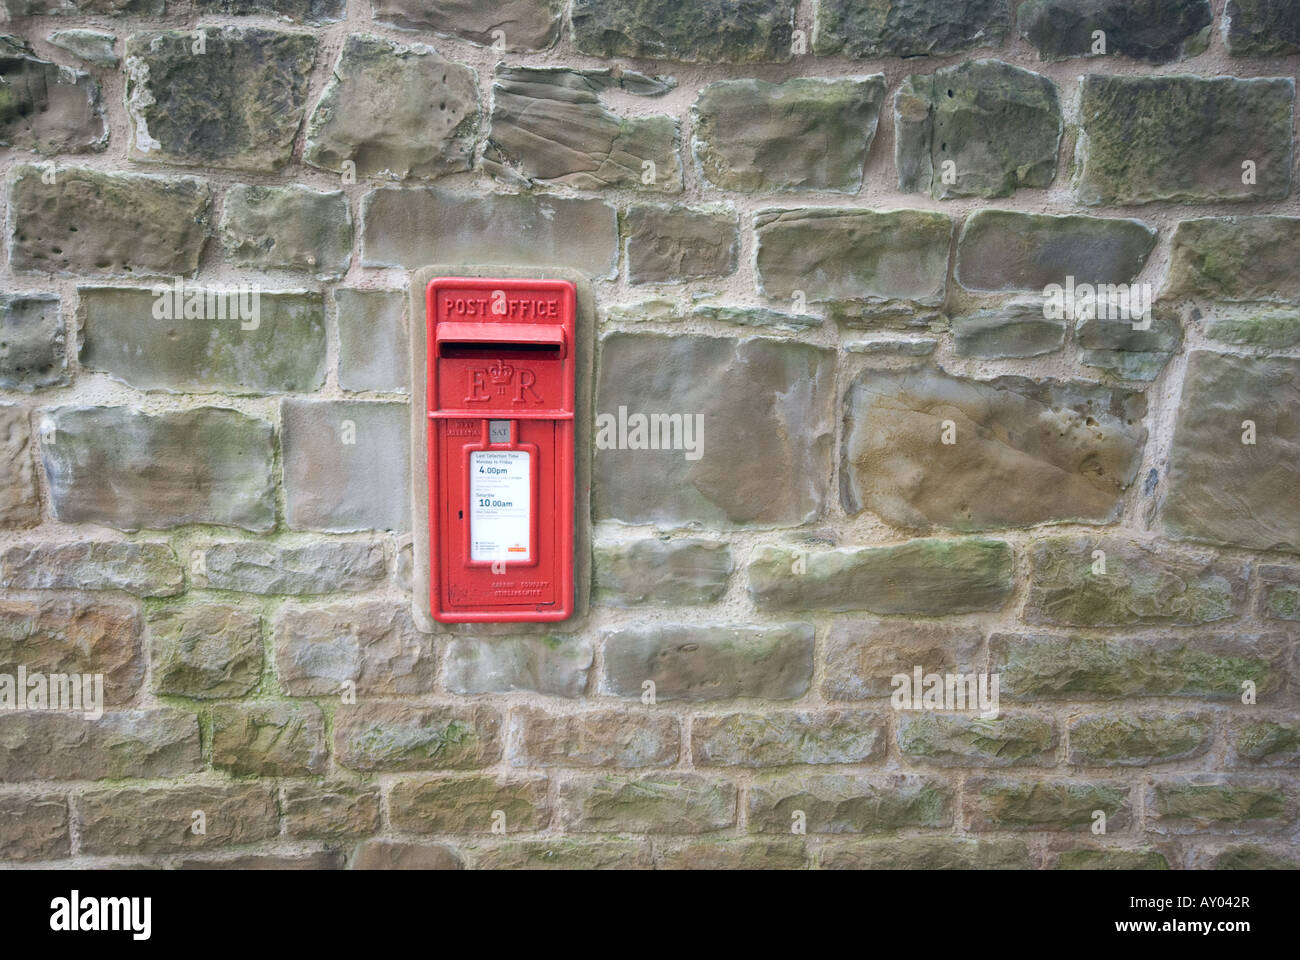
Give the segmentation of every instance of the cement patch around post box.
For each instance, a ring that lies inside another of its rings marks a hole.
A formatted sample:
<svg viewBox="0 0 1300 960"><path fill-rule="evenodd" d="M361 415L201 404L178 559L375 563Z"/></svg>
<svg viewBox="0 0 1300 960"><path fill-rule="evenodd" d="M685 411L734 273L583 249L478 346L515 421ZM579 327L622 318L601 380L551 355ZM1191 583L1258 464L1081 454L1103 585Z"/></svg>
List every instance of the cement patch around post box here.
<svg viewBox="0 0 1300 960"><path fill-rule="evenodd" d="M591 483L591 435L596 319L594 296L588 279L579 272L562 267L526 268L498 265L461 265L430 265L413 272L409 292L412 534L413 538L412 605L415 624L422 632L482 635L569 633L581 630L588 610L591 575L590 493ZM433 620L430 603L430 541L428 491L427 364L427 327L425 287L433 277L498 277L504 279L558 279L572 281L576 292L576 342L574 458L574 615L565 621L526 623L439 623Z"/></svg>

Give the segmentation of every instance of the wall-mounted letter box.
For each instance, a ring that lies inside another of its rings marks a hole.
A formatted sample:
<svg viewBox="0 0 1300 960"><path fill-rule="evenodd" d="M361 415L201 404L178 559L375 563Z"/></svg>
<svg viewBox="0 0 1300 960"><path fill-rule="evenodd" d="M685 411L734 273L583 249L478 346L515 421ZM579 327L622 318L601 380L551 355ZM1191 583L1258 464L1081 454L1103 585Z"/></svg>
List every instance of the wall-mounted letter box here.
<svg viewBox="0 0 1300 960"><path fill-rule="evenodd" d="M573 612L575 349L575 288L569 281L439 277L426 286L428 477L430 540L430 610L439 622L550 621L567 619Z"/></svg>

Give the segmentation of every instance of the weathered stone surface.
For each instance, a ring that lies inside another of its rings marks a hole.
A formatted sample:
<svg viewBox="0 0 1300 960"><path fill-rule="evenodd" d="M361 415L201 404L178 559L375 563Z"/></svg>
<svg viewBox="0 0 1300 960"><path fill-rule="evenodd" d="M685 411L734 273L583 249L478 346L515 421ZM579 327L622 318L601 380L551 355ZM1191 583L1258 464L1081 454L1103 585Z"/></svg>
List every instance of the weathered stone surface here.
<svg viewBox="0 0 1300 960"><path fill-rule="evenodd" d="M951 318L954 352L959 356L993 359L1032 357L1058 351L1064 343L1065 320L1045 318L1042 300L1008 304L1004 306L980 310Z"/></svg>
<svg viewBox="0 0 1300 960"><path fill-rule="evenodd" d="M1032 865L1028 849L1022 840L980 840L944 837L913 837L872 839L860 841L828 843L822 847L819 866L823 869L873 870L968 870L1029 869Z"/></svg>
<svg viewBox="0 0 1300 960"><path fill-rule="evenodd" d="M584 833L664 833L695 834L724 829L735 823L737 814L737 789L734 784L708 779L691 774L659 773L634 779L589 775L561 782L559 789L559 818L566 831Z"/></svg>
<svg viewBox="0 0 1300 960"><path fill-rule="evenodd" d="M333 22L344 19L346 0L192 0L197 10L204 13L234 15L260 15L315 25Z"/></svg>
<svg viewBox="0 0 1300 960"><path fill-rule="evenodd" d="M1300 22L1293 0L1228 0L1225 10L1224 40L1229 53L1234 56L1278 56L1300 52Z"/></svg>
<svg viewBox="0 0 1300 960"><path fill-rule="evenodd" d="M790 314L759 307L737 307L706 304L702 304L694 307L689 314L689 318L709 322L717 322L749 327L771 327L779 329L797 331L821 325L823 321L821 317L804 314Z"/></svg>
<svg viewBox="0 0 1300 960"><path fill-rule="evenodd" d="M396 829L413 834L485 833L500 832L499 813L504 815L505 833L530 833L546 829L551 816L547 798L548 782L545 777L517 778L496 778L488 776L470 777L448 777L398 781L392 788L389 799L390 819Z"/></svg>
<svg viewBox="0 0 1300 960"><path fill-rule="evenodd" d="M380 789L376 786L356 786L352 784L326 781L322 783L311 782L284 785L282 797L282 809L288 836L334 839L367 835L380 830Z"/></svg>
<svg viewBox="0 0 1300 960"><path fill-rule="evenodd" d="M784 870L805 869L808 865L808 855L805 844L799 839L784 840L760 838L709 838L670 845L661 848L656 868L663 870L699 870L720 871L743 870Z"/></svg>
<svg viewBox="0 0 1300 960"><path fill-rule="evenodd" d="M739 227L735 212L721 207L691 208L641 204L630 207L624 219L624 229L628 279L632 283L678 282L696 278L727 276L736 270L739 244Z"/></svg>
<svg viewBox="0 0 1300 960"><path fill-rule="evenodd" d="M747 79L715 82L704 88L692 108L694 130L693 151L700 170L709 183L723 189L751 192L782 190L810 190L856 193L863 183L863 166L874 138L885 93L885 76L845 79L797 78L778 83Z"/></svg>
<svg viewBox="0 0 1300 960"><path fill-rule="evenodd" d="M395 702L371 701L352 706L340 706L334 718L334 750L337 763L361 772L391 772L477 768L492 765L502 756L501 716L486 705L459 704L436 706L418 706Z"/></svg>
<svg viewBox="0 0 1300 960"><path fill-rule="evenodd" d="M212 764L237 776L281 777L322 775L328 768L328 749L325 732L325 718L320 708L312 703L278 701L238 704L221 704L214 707L212 713Z"/></svg>
<svg viewBox="0 0 1300 960"><path fill-rule="evenodd" d="M176 178L101 171L75 167L59 167L53 183L43 183L41 167L22 164L12 168L9 182L10 264L14 270L60 273L173 275L192 274L197 269L200 253L208 235L209 186L191 177Z"/></svg>
<svg viewBox="0 0 1300 960"><path fill-rule="evenodd" d="M319 388L325 380L326 336L322 294L313 292L240 292L234 287L188 287L183 294L162 284L154 288L80 287L82 334L80 357L83 368L99 370L140 389L185 392L267 393L309 391ZM202 317L187 316L183 304L197 290L205 303Z"/></svg>
<svg viewBox="0 0 1300 960"><path fill-rule="evenodd" d="M393 583L400 592L412 592L413 586L414 551L413 543L410 538L403 536L398 538L393 567Z"/></svg>
<svg viewBox="0 0 1300 960"><path fill-rule="evenodd" d="M275 655L281 684L291 696L320 696L339 695L353 684L357 693L375 695L404 695L428 693L432 689L436 667L430 638L416 629L408 606L377 599L319 607L282 606L274 624Z"/></svg>
<svg viewBox="0 0 1300 960"><path fill-rule="evenodd" d="M575 36L569 50L524 59L588 86L600 116L685 119L698 91L769 85L751 109L713 110L719 126L831 130L826 152L773 135L786 152L757 169L759 202L692 168L689 205L673 207L635 181L599 193L569 184L483 187L492 170L347 188L369 263L339 262L314 308L312 337L268 352L305 375L249 381L153 327L154 282L229 282L249 273L317 274L306 258L267 259L256 244L291 225L274 216L255 232L237 207L248 185L297 197L335 190L337 174L316 168L303 186L194 159L188 173L214 168L188 274L130 260L161 257L158 222L114 226L49 276L15 264L102 228L48 185L29 215L5 200L7 296L60 304L67 341L85 357L60 357L58 319L41 312L30 340L49 400L35 404L6 366L27 343L1 326L0 381L19 442L0 472L0 506L13 497L39 529L5 534L0 562L0 668L86 669L74 636L39 608L66 599L65 621L125 610L132 662L100 724L41 712L0 766L0 857L14 863L255 869L272 867L1119 868L1295 865L1300 673L1300 528L1291 529L1290 370L1300 354L1300 276L1285 255L1300 233L1287 207L1193 205L1140 217L1169 233L1157 256L1135 206L1109 206L1096 234L1039 228L1037 215L1070 212L1034 188L1016 195L1017 216L982 245L991 288L968 288L949 209L926 196L927 211L889 211L888 158L871 157L855 113L798 115L779 94L801 86L863 88L878 68L898 82L978 56L1035 57L1026 41L902 66L836 54L778 68L673 67L683 88L646 58L603 69ZM456 262L578 263L607 287L584 422L608 430L583 485L602 528L583 548L604 611L590 625L419 633L408 609L415 559L408 525L361 513L407 509L408 358L404 269L434 260L440 248ZM240 23L310 35L328 53L312 66L312 107L352 30L368 32L366 4L326 31L293 28L331 0L64 0L1 0L43 11L22 28L45 56L91 69L41 39L57 26L145 30ZM33 475L35 449L57 457L68 403L122 405L124 423L189 415L216 397L254 440L208 445L199 430L147 448L116 422L83 429L78 444L120 468L65 454L91 498ZM484 13L457 0L376 0L383 34L414 50L443 31L516 45L515 0ZM1043 282L1159 283L1169 254L1169 281L1149 331L1090 315L1044 315ZM922 671L1000 674L1002 716L890 711L893 676ZM130 712L197 714L199 754L178 772L127 769L152 741L96 748L98 729ZM266 825L190 849L191 790L248 788L268 790ZM1201 471L1214 497L1180 494L1219 525L1213 535L1170 526L1181 480L1174 464L1207 437L1240 443L1243 419L1258 425L1258 442ZM174 807L177 830L152 849L64 808L131 785L143 798L101 807L123 819ZM242 530L208 525L227 495L189 464L215 460L266 477ZM1154 789L1185 775L1263 794L1188 801L1251 815L1159 814ZM703 419L708 444L654 450L627 435L627 414ZM930 14L940 34L985 0L879 0L902 33ZM1197 438L1187 432L1203 350L1235 366ZM93 313L106 284L133 284L143 319L121 318L121 359ZM845 228L781 237L782 206L825 203ZM963 808L989 778L1018 787L1082 785L1080 795L999 795L988 817ZM391 407L404 425L375 439L343 401ZM716 0L686 0L660 17L652 0L613 0L664 26ZM1123 787L1105 837L1089 835L1094 798L1112 783ZM62 201L64 233L18 240L23 215L51 222ZM402 37L384 12L400 8L444 26ZM237 258L214 225L223 214L250 242ZM794 3L804 32L839 0ZM41 818L5 805L45 794L62 785ZM1177 78L1118 56L1118 76ZM189 517L157 527L156 493ZM812 814L814 840L790 835L793 811ZM104 178L131 159L121 151L89 163ZM721 155L743 142L714 130L701 144ZM855 202L826 201L846 167ZM0 740L27 719L0 709ZM1040 69L1071 92L1068 64ZM1244 76L1287 73L1243 58ZM493 810L506 812L506 837L491 834ZM1093 550L1107 551L1107 572L1092 575ZM287 164L311 139L300 123ZM932 443L952 419L957 444ZM44 746L57 723L69 749ZM929 76L934 110L950 98ZM385 91L397 111L416 93ZM1260 702L1237 710L1245 683ZM479 48L473 75L497 56Z"/></svg>
<svg viewBox="0 0 1300 960"><path fill-rule="evenodd" d="M795 7L793 0L574 0L571 15L575 45L580 53L601 57L665 59L709 63L749 63L783 61L790 59Z"/></svg>
<svg viewBox="0 0 1300 960"><path fill-rule="evenodd" d="M698 716L693 719L691 737L693 759L696 766L770 767L803 764L841 764L869 762L883 759L887 737L884 715L873 712L846 710L825 711L783 711L772 713L738 713Z"/></svg>
<svg viewBox="0 0 1300 960"><path fill-rule="evenodd" d="M902 339L850 341L841 345L846 352L870 356L904 357L921 357L933 355L938 345L938 340L926 338L924 339Z"/></svg>
<svg viewBox="0 0 1300 960"><path fill-rule="evenodd" d="M275 517L272 469L272 426L266 421L227 409L208 407L152 415L127 407L64 406L43 411L46 432L53 440L43 444L42 455L55 515L63 522L93 522L124 529L162 529L189 523L223 524L260 532L273 528Z"/></svg>
<svg viewBox="0 0 1300 960"><path fill-rule="evenodd" d="M1087 315L1076 324L1076 342L1081 348L1082 363L1112 372L1116 376L1132 380L1150 381L1157 377L1182 340L1182 319L1178 312L1165 304L1156 305L1145 317L1134 316L1132 306L1126 306L1121 288L1100 286L1097 302L1083 310ZM1133 301L1132 292L1136 285L1130 287L1129 302ZM1116 291L1116 299L1111 298L1111 290Z"/></svg>
<svg viewBox="0 0 1300 960"><path fill-rule="evenodd" d="M815 53L824 56L840 54L867 60L887 56L911 57L925 55L944 56L983 46L999 44L1010 31L1011 17L1008 0L820 0L812 46Z"/></svg>
<svg viewBox="0 0 1300 960"><path fill-rule="evenodd" d="M149 619L154 688L161 694L206 699L243 696L256 688L260 680L264 659L260 616L255 613L231 606L204 604L156 611Z"/></svg>
<svg viewBox="0 0 1300 960"><path fill-rule="evenodd" d="M680 133L678 120L668 116L620 117L602 104L599 94L608 87L622 85L612 74L590 73L563 68L539 67L514 67L498 64L493 88L491 129L484 155L484 166L501 176L586 189L621 187L676 194L682 190L682 171L679 157Z"/></svg>
<svg viewBox="0 0 1300 960"><path fill-rule="evenodd" d="M20 665L25 667L29 675L38 671L48 676L54 674L104 675L104 702L107 707L133 700L145 673L141 639L143 624L138 605L107 602L88 594L57 597L38 601L12 600L0 601L0 674L15 676Z"/></svg>
<svg viewBox="0 0 1300 960"><path fill-rule="evenodd" d="M1260 717L1235 717L1229 723L1227 738L1230 749L1230 763L1235 766L1280 767L1300 767L1300 720L1293 713Z"/></svg>
<svg viewBox="0 0 1300 960"><path fill-rule="evenodd" d="M352 869L361 870L457 870L464 869L464 861L456 850L444 844L413 843L375 839L360 844L353 860Z"/></svg>
<svg viewBox="0 0 1300 960"><path fill-rule="evenodd" d="M45 154L80 153L104 150L108 142L109 132L100 100L100 86L90 75L37 57L25 40L16 36L0 35L0 83L5 91L4 109L0 113L0 145Z"/></svg>
<svg viewBox="0 0 1300 960"><path fill-rule="evenodd" d="M5 8L10 18L17 18L44 15L64 16L86 14L111 16L118 15L141 17L162 17L165 12L165 0L6 0Z"/></svg>
<svg viewBox="0 0 1300 960"><path fill-rule="evenodd" d="M1051 869L1072 870L1169 870L1170 866L1167 857L1158 850L1091 847L1080 847L1064 850L1048 858Z"/></svg>
<svg viewBox="0 0 1300 960"><path fill-rule="evenodd" d="M175 861L175 868L181 870L227 870L238 871L261 870L339 870L344 868L344 856L341 850L325 850L282 853L258 853L187 857Z"/></svg>
<svg viewBox="0 0 1300 960"><path fill-rule="evenodd" d="M284 166L291 158L293 142L305 112L307 89L317 43L313 34L252 27L225 27L134 33L126 40L126 107L132 133L130 155L135 160L272 172ZM203 36L204 52L201 56L192 52L196 32Z"/></svg>
<svg viewBox="0 0 1300 960"><path fill-rule="evenodd" d="M0 403L0 528L27 527L39 523L41 511L34 462L29 409Z"/></svg>
<svg viewBox="0 0 1300 960"><path fill-rule="evenodd" d="M1300 401L1300 360L1280 358L1244 358L1194 350L1188 359L1167 470L1168 491L1159 513L1166 531L1176 537L1258 549L1278 549L1300 553L1300 511L1295 510L1295 492L1300 482L1300 424L1293 415ZM1255 429L1254 443L1243 443L1248 419Z"/></svg>
<svg viewBox="0 0 1300 960"><path fill-rule="evenodd" d="M1300 620L1300 587L1292 584L1270 586L1267 592L1264 602L1267 616L1274 619L1291 620Z"/></svg>
<svg viewBox="0 0 1300 960"><path fill-rule="evenodd" d="M1170 269L1162 298L1195 299L1236 302L1261 301L1284 303L1300 303L1300 268L1288 253L1300 240L1300 217L1262 216L1202 218L1180 221L1172 236Z"/></svg>
<svg viewBox="0 0 1300 960"><path fill-rule="evenodd" d="M1054 766L1057 740L1056 730L1051 720L1032 714L1010 714L989 718L971 715L952 715L926 712L900 715L897 736L900 750L906 757L943 766L969 766L992 767L1017 766Z"/></svg>
<svg viewBox="0 0 1300 960"><path fill-rule="evenodd" d="M767 699L798 699L809 689L813 666L813 625L793 623L767 627L739 627L699 625L652 625L623 628L609 633L606 638L603 689L614 696L640 698L646 681L653 681L656 700L706 701L748 697Z"/></svg>
<svg viewBox="0 0 1300 960"><path fill-rule="evenodd" d="M307 164L340 173L348 162L356 176L401 179L413 177L430 179L470 168L479 118L476 75L472 69L445 59L425 44L406 46L368 34L350 34L345 40L331 76L309 120L303 158Z"/></svg>
<svg viewBox="0 0 1300 960"><path fill-rule="evenodd" d="M1238 833L1284 828L1296 820L1296 801L1282 781L1203 776L1173 778L1155 783L1146 788L1146 809L1150 829L1175 834L1214 832Z"/></svg>
<svg viewBox="0 0 1300 960"><path fill-rule="evenodd" d="M1118 781L1100 781L1090 782L1037 780L1033 781L996 778L974 778L967 780L965 790L965 817L973 830L1089 831L1094 823L1093 812L1100 809L1105 814L1107 832L1124 829L1131 821L1130 784Z"/></svg>
<svg viewBox="0 0 1300 960"><path fill-rule="evenodd" d="M1293 855L1294 847L1274 849L1252 844L1244 844L1230 847L1202 859L1196 856L1196 850L1192 854L1192 866L1199 866L1217 870L1293 870L1300 869L1300 860Z"/></svg>
<svg viewBox="0 0 1300 960"><path fill-rule="evenodd" d="M964 288L980 291L1030 291L1041 294L1049 284L1066 285L1068 276L1077 284L1126 284L1140 272L1155 243L1156 231L1139 220L1033 214L1000 210L978 210L967 218L958 241L955 277Z"/></svg>
<svg viewBox="0 0 1300 960"><path fill-rule="evenodd" d="M278 818L274 794L269 784L255 783L94 790L73 799L80 828L80 851L91 854L147 854L226 847L270 839L278 833ZM193 832L195 810L203 812L205 833Z"/></svg>
<svg viewBox="0 0 1300 960"><path fill-rule="evenodd" d="M555 635L545 637L451 638L446 646L446 687L451 692L464 695L526 691L571 698L580 697L586 689L588 675L594 659L592 641L576 637Z"/></svg>
<svg viewBox="0 0 1300 960"><path fill-rule="evenodd" d="M1199 36L1211 25L1212 13L1209 0L1159 0L1138 4L1123 0L1029 0L1017 9L1017 23L1020 34L1038 50L1041 60L1055 60L1094 55L1096 42L1095 31L1102 31L1105 38L1104 55L1118 54L1154 64L1162 63L1199 52L1209 38Z"/></svg>
<svg viewBox="0 0 1300 960"><path fill-rule="evenodd" d="M603 870L649 869L653 866L650 844L644 840L580 840L553 838L554 839L508 843L472 852L472 865L477 870L536 870L559 869Z"/></svg>
<svg viewBox="0 0 1300 960"><path fill-rule="evenodd" d="M1300 312L1286 309L1242 308L1240 313L1235 311L1225 316L1216 316L1207 323L1206 330L1208 336L1223 343L1265 348L1275 350L1290 350L1300 346Z"/></svg>
<svg viewBox="0 0 1300 960"><path fill-rule="evenodd" d="M879 331L884 330L917 333L939 332L947 326L948 318L942 309L894 300L878 301L829 301L825 309L828 320L847 330Z"/></svg>
<svg viewBox="0 0 1300 960"><path fill-rule="evenodd" d="M363 197L362 266L398 266L414 269L432 262L479 263L507 263L519 266L568 266L590 276L612 277L617 265L618 235L615 209L601 200L528 195L501 195L475 196L448 193L437 188L417 189L380 188ZM438 223L439 229L431 233L428 225ZM504 222L512 225L509 231L499 229Z"/></svg>
<svg viewBox="0 0 1300 960"><path fill-rule="evenodd" d="M521 707L512 712L508 727L511 761L513 766L554 766L639 768L669 766L679 759L682 737L678 720L675 716L620 710L557 715L538 708Z"/></svg>
<svg viewBox="0 0 1300 960"><path fill-rule="evenodd" d="M1261 618L1289 621L1300 621L1300 568L1275 565L1261 565L1258 570L1262 585L1257 601L1256 612Z"/></svg>
<svg viewBox="0 0 1300 960"><path fill-rule="evenodd" d="M1229 700L1240 698L1243 681L1253 682L1261 699L1277 691L1285 681L1285 644L1281 635L1234 636L1188 639L1160 637L1144 639L993 634L990 638L990 670L1001 674L1001 697L1033 701L1060 699L1106 700L1123 697L1168 696Z"/></svg>
<svg viewBox="0 0 1300 960"><path fill-rule="evenodd" d="M227 256L237 265L262 270L276 268L305 271L323 278L337 277L345 273L351 260L352 224L347 200L342 191L321 192L300 186L258 186L237 184L227 189L220 227L220 238Z"/></svg>
<svg viewBox="0 0 1300 960"><path fill-rule="evenodd" d="M1212 718L1209 714L1189 712L1170 714L1145 711L1135 714L1097 715L1073 719L1069 725L1069 762L1074 765L1105 766L1143 766L1203 755L1209 749L1213 732Z"/></svg>
<svg viewBox="0 0 1300 960"><path fill-rule="evenodd" d="M894 689L890 679L897 674L911 674L915 666L921 666L924 673L966 673L982 665L982 632L975 628L922 622L837 620L832 623L826 642L826 667L821 689L824 696L831 700L854 700L890 696Z"/></svg>
<svg viewBox="0 0 1300 960"><path fill-rule="evenodd" d="M66 384L70 380L67 370L65 325L57 295L43 293L21 294L0 293L0 388L28 392L41 388Z"/></svg>
<svg viewBox="0 0 1300 960"><path fill-rule="evenodd" d="M67 799L57 795L42 795L31 797L19 795L0 796L0 860L8 862L57 859L69 856L71 851Z"/></svg>
<svg viewBox="0 0 1300 960"><path fill-rule="evenodd" d="M868 509L896 526L921 532L937 527L966 531L1031 525L1051 521L1110 521L1119 513L1123 493L1135 479L1147 433L1141 421L1146 412L1144 395L1080 381L1038 380L1009 376L984 381L952 376L933 367L919 366L907 369L864 368L846 391L844 405L845 432L841 465L841 494L844 507L851 515Z"/></svg>
<svg viewBox="0 0 1300 960"><path fill-rule="evenodd" d="M405 29L428 30L442 36L454 37L485 46L496 44L499 30L506 51L535 50L551 46L558 36L564 4L561 0L503 0L488 7L475 0L375 0L372 4L373 16L378 21Z"/></svg>
<svg viewBox="0 0 1300 960"><path fill-rule="evenodd" d="M261 594L288 594L303 595L371 589L380 585L387 573L383 544L376 541L327 540L296 546L283 546L255 541L229 541L196 548L202 558L202 567L194 571L194 585ZM0 554L0 571L5 558Z"/></svg>
<svg viewBox="0 0 1300 960"><path fill-rule="evenodd" d="M904 300L936 306L945 295L952 220L945 214L915 210L877 211L827 208L761 210L754 216L757 241L756 261L760 287L767 296L784 300L800 289L808 302L862 299Z"/></svg>
<svg viewBox="0 0 1300 960"><path fill-rule="evenodd" d="M404 312L406 297L401 291L335 288L334 298L338 308L339 346L338 385L345 391L407 392L409 380L408 347L409 342Z"/></svg>
<svg viewBox="0 0 1300 960"><path fill-rule="evenodd" d="M951 787L935 780L909 775L870 777L841 774L800 774L755 784L749 790L749 825L751 832L789 834L798 810L805 816L807 834L875 833L915 827L949 827L953 821L953 796Z"/></svg>
<svg viewBox="0 0 1300 960"><path fill-rule="evenodd" d="M835 610L865 610L882 614L915 614L929 616L998 609L1011 592L1011 551L1006 542L980 539L942 540L916 540L899 546L851 548L805 552L774 546L761 547L749 567L749 591L759 609L782 610L822 609Z"/></svg>
<svg viewBox="0 0 1300 960"><path fill-rule="evenodd" d="M1192 201L1258 201L1284 198L1291 189L1293 78L1263 78L1088 75L1082 82L1075 196L1082 204L1139 204L1165 200ZM1243 184L1244 160L1254 163L1255 179Z"/></svg>
<svg viewBox="0 0 1300 960"><path fill-rule="evenodd" d="M114 49L116 42L116 36L108 32L84 29L55 30L47 35L46 39L50 44L68 51L78 58L98 66L107 67L116 67L120 59Z"/></svg>
<svg viewBox="0 0 1300 960"><path fill-rule="evenodd" d="M998 197L1011 195L1019 187L1048 187L1055 177L1057 153L1062 132L1062 116L1056 88L1048 78L996 60L975 60L944 68L930 75L911 75L904 79L895 96L895 154L900 190L928 193L938 199L960 196Z"/></svg>
<svg viewBox="0 0 1300 960"><path fill-rule="evenodd" d="M287 524L292 528L342 532L381 529L404 531L409 528L409 412L406 404L347 401L323 401L294 398L281 402L281 437Z"/></svg>
<svg viewBox="0 0 1300 960"><path fill-rule="evenodd" d="M645 603L673 606L715 602L725 593L734 565L730 548L726 542L695 539L667 540L647 538L631 541L598 543L594 546L595 600L613 606L630 606Z"/></svg>
<svg viewBox="0 0 1300 960"><path fill-rule="evenodd" d="M184 575L171 547L165 542L131 542L81 539L67 542L19 542L0 550L0 586L9 589L59 589L120 590L140 596L172 596L184 590Z"/></svg>
<svg viewBox="0 0 1300 960"><path fill-rule="evenodd" d="M92 704L82 698L83 711L69 712L46 709L15 712L9 709L0 712L0 783L27 780L85 780L176 777L201 771L199 722L194 714L169 708L104 713L100 718L88 719Z"/></svg>
<svg viewBox="0 0 1300 960"><path fill-rule="evenodd" d="M1023 617L1029 622L1073 626L1122 626L1140 624L1196 625L1226 619L1240 613L1244 603L1247 572L1243 565L1200 555L1185 555L1158 549L1158 545L1111 538L1079 538L1057 537L1035 541L1030 549L1031 566L1029 592Z"/></svg>
<svg viewBox="0 0 1300 960"><path fill-rule="evenodd" d="M674 301L661 297L650 297L644 300L629 304L611 304L603 310L603 320L612 323L670 322L682 321L685 315Z"/></svg>
<svg viewBox="0 0 1300 960"><path fill-rule="evenodd" d="M696 521L716 526L798 524L822 513L828 491L833 423L833 355L825 349L788 341L621 333L603 337L596 391L597 431L592 496L595 517L676 527ZM626 411L628 428L618 429ZM678 424L663 419L680 414Z"/></svg>

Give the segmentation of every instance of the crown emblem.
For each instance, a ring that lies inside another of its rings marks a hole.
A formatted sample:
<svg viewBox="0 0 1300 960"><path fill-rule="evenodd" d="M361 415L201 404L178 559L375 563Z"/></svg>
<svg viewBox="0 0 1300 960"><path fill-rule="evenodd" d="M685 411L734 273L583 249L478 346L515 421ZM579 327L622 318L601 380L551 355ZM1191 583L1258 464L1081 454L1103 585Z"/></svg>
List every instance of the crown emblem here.
<svg viewBox="0 0 1300 960"><path fill-rule="evenodd" d="M514 374L514 368L508 363L503 360L498 360L488 367L488 373L490 381L496 388L496 392L501 395L505 394L507 385L511 382Z"/></svg>

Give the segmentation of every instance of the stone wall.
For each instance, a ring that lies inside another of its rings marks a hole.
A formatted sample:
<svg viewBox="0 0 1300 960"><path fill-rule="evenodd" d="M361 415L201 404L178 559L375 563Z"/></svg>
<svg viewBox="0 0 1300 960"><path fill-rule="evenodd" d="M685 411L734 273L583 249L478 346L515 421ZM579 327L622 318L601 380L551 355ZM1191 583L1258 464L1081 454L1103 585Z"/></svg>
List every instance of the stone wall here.
<svg viewBox="0 0 1300 960"><path fill-rule="evenodd" d="M0 295L0 673L100 675L105 712L95 720L27 698L0 711L0 858L5 864L362 867L1295 867L1300 756L1300 223L1293 180L1300 1L1281 0L382 0L3 0L0 105L5 236ZM412 616L407 337L406 278L426 263L562 266L590 276L600 315L594 409L703 417L700 450L596 449L592 470L592 608L560 629L425 632ZM999 711L898 709L893 676L996 675ZM191 299L192 289L242 284L260 304Z"/></svg>

